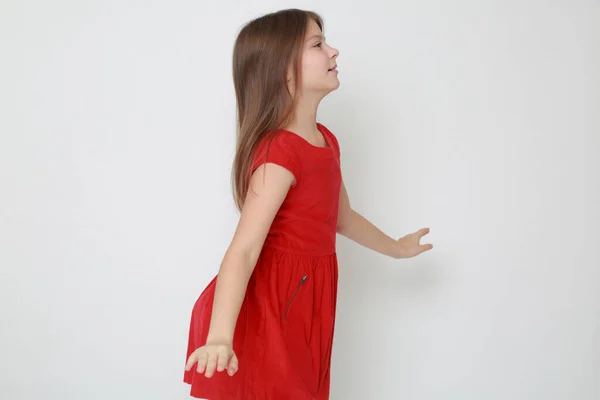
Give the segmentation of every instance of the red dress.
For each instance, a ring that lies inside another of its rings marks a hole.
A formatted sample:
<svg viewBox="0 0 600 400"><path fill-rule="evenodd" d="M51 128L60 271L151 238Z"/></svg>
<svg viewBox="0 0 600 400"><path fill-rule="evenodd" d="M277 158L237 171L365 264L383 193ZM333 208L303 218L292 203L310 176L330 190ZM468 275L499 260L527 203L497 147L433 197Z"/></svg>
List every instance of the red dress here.
<svg viewBox="0 0 600 400"><path fill-rule="evenodd" d="M339 144L334 135L322 124L316 124L327 143L327 147L316 147L297 134L284 130L278 131L268 150L266 161L281 165L293 173L296 180L273 221L247 288L234 333L233 348L239 360L239 370L232 378L225 372L216 372L210 379L198 373L195 365L184 373L184 382L191 385L191 396L213 400L322 400L329 399L330 379L330 364L334 332L338 275L336 249L336 231L341 180ZM187 356L204 344L208 333L217 276L215 276L202 293L194 305L191 318ZM265 140L256 148L253 170L265 161Z"/></svg>

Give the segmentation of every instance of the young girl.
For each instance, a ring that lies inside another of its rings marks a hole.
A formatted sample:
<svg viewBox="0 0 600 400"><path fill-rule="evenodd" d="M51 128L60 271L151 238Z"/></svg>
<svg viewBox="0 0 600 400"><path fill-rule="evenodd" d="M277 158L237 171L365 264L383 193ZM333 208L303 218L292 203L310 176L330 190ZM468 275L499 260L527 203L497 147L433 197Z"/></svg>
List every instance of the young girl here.
<svg viewBox="0 0 600 400"><path fill-rule="evenodd" d="M246 24L237 37L233 57L233 76L237 101L238 127L237 150L233 168L234 197L241 214L236 231L217 275L208 285L195 303L192 313L184 381L191 385L191 396L213 400L237 399L244 400L329 399L330 365L335 322L338 269L336 251L336 232L372 250L396 258L412 257L432 248L431 244L419 244L420 238L429 232L427 227L394 241L351 208L341 175L339 144L334 134L316 120L318 105L327 94L338 88L337 51L325 42L322 19L316 13L293 9L265 15Z"/></svg>

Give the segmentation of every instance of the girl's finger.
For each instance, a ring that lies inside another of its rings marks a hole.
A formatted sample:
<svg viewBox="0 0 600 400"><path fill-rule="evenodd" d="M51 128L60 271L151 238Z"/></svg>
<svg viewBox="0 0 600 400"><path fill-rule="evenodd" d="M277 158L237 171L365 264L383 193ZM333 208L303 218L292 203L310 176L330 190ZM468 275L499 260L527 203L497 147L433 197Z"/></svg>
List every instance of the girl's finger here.
<svg viewBox="0 0 600 400"><path fill-rule="evenodd" d="M218 353L217 366L217 372L221 372L226 369L228 361L228 356L227 351L221 351Z"/></svg>
<svg viewBox="0 0 600 400"><path fill-rule="evenodd" d="M217 360L217 355L216 353L212 353L210 354L209 354L206 366L206 370L205 375L208 378L212 377L216 368Z"/></svg>
<svg viewBox="0 0 600 400"><path fill-rule="evenodd" d="M187 361L185 366L185 370L187 371L191 370L192 367L196 361L195 352L191 354Z"/></svg>
<svg viewBox="0 0 600 400"><path fill-rule="evenodd" d="M188 358L185 369L189 371L197 361L198 361L200 352L198 351L201 349L196 349Z"/></svg>
<svg viewBox="0 0 600 400"><path fill-rule="evenodd" d="M434 247L430 244L423 244L425 245L421 245L421 250L419 254L432 249Z"/></svg>
<svg viewBox="0 0 600 400"><path fill-rule="evenodd" d="M229 362L228 366L227 371L230 376L233 376L237 371L239 367L238 359L237 358L235 353Z"/></svg>
<svg viewBox="0 0 600 400"><path fill-rule="evenodd" d="M202 373L203 373L207 363L207 355L206 351L202 351L199 356L197 356L198 363L197 368L197 372L201 374Z"/></svg>

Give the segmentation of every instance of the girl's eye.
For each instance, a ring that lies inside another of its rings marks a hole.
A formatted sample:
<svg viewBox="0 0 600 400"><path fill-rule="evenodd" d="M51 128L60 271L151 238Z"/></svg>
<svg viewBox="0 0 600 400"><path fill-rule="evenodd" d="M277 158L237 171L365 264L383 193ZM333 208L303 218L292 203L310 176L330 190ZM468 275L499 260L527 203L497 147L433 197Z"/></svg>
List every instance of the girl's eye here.
<svg viewBox="0 0 600 400"><path fill-rule="evenodd" d="M320 48L322 43L320 41L319 43L315 45L315 47L319 47Z"/></svg>

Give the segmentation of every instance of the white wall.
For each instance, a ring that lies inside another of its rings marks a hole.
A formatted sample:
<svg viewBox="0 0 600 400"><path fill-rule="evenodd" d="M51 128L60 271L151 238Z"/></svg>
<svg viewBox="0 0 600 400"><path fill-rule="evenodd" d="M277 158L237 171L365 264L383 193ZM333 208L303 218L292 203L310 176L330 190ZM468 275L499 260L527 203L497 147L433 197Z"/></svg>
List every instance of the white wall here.
<svg viewBox="0 0 600 400"><path fill-rule="evenodd" d="M233 41L242 23L265 12L290 7L314 9L325 17L327 40L339 49L340 89L323 102L319 118L339 137L343 153L343 171L354 207L387 232L396 237L429 225L435 250L411 260L391 260L339 238L340 287L332 379L332 399L589 400L600 399L600 160L600 4L596 1L410 1L374 0L352 7L348 1L57 1L53 2L4 0L0 6L0 136L0 399L186 399L189 389L181 382L192 302L217 271L238 219L230 196L229 175L233 153L235 105L230 66Z"/></svg>

